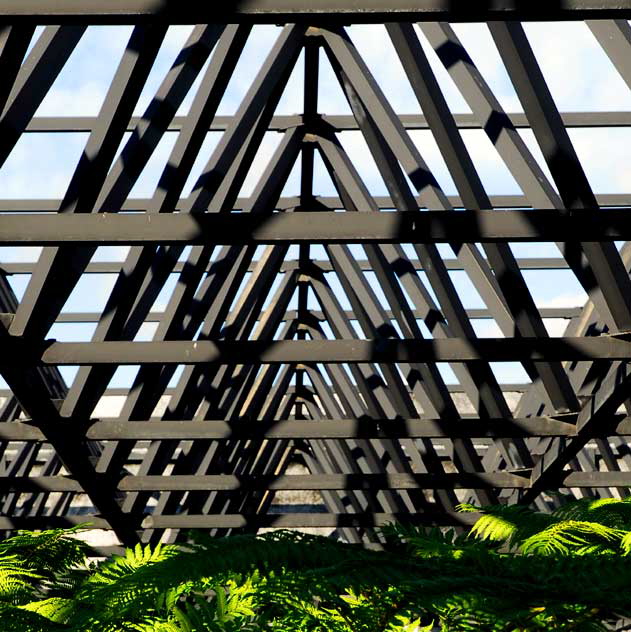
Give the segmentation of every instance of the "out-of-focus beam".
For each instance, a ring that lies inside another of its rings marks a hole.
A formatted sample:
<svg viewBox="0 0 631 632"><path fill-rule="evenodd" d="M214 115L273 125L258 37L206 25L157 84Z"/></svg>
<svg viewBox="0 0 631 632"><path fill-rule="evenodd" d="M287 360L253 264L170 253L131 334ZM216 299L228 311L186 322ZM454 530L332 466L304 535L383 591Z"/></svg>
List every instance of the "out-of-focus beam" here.
<svg viewBox="0 0 631 632"><path fill-rule="evenodd" d="M339 23L357 22L378 23L390 21L433 21L440 20L459 21L518 20L574 20L614 18L627 19L631 18L631 3L627 0L565 0L561 3L536 3L525 0L472 0L457 4L450 0L363 0L360 4L354 0L319 0L315 4L310 0L251 0L220 5L215 4L174 2L170 0L89 0L66 0L59 2L52 0L1 0L0 5L0 17L40 22L120 23L126 24L150 21L164 21L175 24L206 23L216 21L253 21L261 23L332 21Z"/></svg>

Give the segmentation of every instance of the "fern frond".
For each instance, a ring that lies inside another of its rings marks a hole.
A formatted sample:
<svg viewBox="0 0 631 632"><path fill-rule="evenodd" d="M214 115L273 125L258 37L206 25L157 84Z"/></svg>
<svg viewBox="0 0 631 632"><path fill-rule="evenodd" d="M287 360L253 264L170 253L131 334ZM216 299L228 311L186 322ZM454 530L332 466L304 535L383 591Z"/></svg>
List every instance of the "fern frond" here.
<svg viewBox="0 0 631 632"><path fill-rule="evenodd" d="M41 573L57 574L83 564L90 547L84 542L74 537L85 529L87 525L79 525L68 529L54 529L37 532L21 531L16 535L0 542L0 558L15 556L21 560L22 565L28 568L36 569Z"/></svg>
<svg viewBox="0 0 631 632"><path fill-rule="evenodd" d="M430 528L397 524L391 524L379 529L390 544L390 550L397 553L401 544L405 544L407 553L417 558L436 557L444 558L448 557L459 558L466 554L474 554L479 550L486 550L487 546L481 542L468 538L466 534L456 534L455 529L443 529L436 527ZM391 547L394 542L395 546Z"/></svg>
<svg viewBox="0 0 631 632"><path fill-rule="evenodd" d="M573 520L599 523L612 528L631 530L631 499L602 498L598 499L585 498L568 502L557 509L552 513L558 520Z"/></svg>
<svg viewBox="0 0 631 632"><path fill-rule="evenodd" d="M172 545L164 545L158 544L154 549L149 545L143 547L138 543L134 549L126 549L124 556L115 555L97 565L90 577L89 582L109 584L118 581L128 575L132 574L139 569L159 562L170 558L180 553L180 549Z"/></svg>
<svg viewBox="0 0 631 632"><path fill-rule="evenodd" d="M66 599L54 597L24 604L19 607L30 612L34 612L56 623L66 623L76 608L76 602L71 599Z"/></svg>
<svg viewBox="0 0 631 632"><path fill-rule="evenodd" d="M38 613L29 611L22 608L10 606L5 604L0 604L0 629L9 632L61 632L68 629L64 625L56 623Z"/></svg>
<svg viewBox="0 0 631 632"><path fill-rule="evenodd" d="M623 555L631 555L631 531L627 531L621 538L620 543L620 548Z"/></svg>
<svg viewBox="0 0 631 632"><path fill-rule="evenodd" d="M38 573L24 566L22 562L17 555L11 555L0 559L0 601L8 603L18 604L30 599L35 593L37 584L43 577Z"/></svg>
<svg viewBox="0 0 631 632"><path fill-rule="evenodd" d="M556 518L550 515L532 511L526 507L519 505L502 505L490 507L476 507L472 505L462 504L458 506L458 511L478 511L483 514L476 522L471 529L470 534L480 540L515 546L532 535L544 529L551 524L557 522Z"/></svg>
<svg viewBox="0 0 631 632"><path fill-rule="evenodd" d="M608 553L614 555L625 532L594 522L567 520L552 525L538 533L531 536L521 543L521 551L527 555L568 555L572 553L576 555L581 555L597 553L601 554Z"/></svg>
<svg viewBox="0 0 631 632"><path fill-rule="evenodd" d="M456 534L453 530L416 528L392 525L382 531L394 546L378 552L320 537L280 530L263 536L234 536L216 539L203 534L185 546L137 547L93 567L71 598L62 598L49 589L58 578L63 584L57 592L70 591L82 578L62 563L56 571L47 559L41 575L30 565L40 552L23 562L24 541L4 546L13 553L0 557L0 588L3 567L8 578L13 572L19 585L14 590L7 584L8 598L21 606L0 603L0 629L34 632L305 632L408 632L435 622L445 630L522 631L565 629L593 632L623 616L631 616L631 599L627 596L631 578L627 555L631 553L631 530L611 524L610 510L621 520L626 508L618 509L619 503L596 503L591 500L573 509L574 515L603 516L606 524L593 520L563 519L559 513L545 516L522 507L485 507L471 537ZM55 547L62 538L52 533L47 535ZM512 544L511 555L496 544ZM37 548L42 541L33 536L32 542ZM478 507L466 506L462 509L480 511Z"/></svg>

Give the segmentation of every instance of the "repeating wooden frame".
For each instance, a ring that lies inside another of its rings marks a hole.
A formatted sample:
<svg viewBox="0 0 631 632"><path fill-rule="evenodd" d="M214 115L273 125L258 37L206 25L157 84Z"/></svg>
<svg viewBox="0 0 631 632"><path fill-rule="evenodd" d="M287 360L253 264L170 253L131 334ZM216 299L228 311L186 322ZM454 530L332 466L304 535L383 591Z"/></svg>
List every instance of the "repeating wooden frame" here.
<svg viewBox="0 0 631 632"><path fill-rule="evenodd" d="M0 167L24 134L87 132L87 142L62 200L0 200L0 246L43 245L37 263L0 263L0 373L9 387L0 390L0 530L86 523L113 531L121 544L179 538L187 528L208 529L217 534L271 527L327 527L353 542L380 540L379 527L392 520L466 527L476 516L456 512L458 502L523 502L550 509L557 501L548 491L562 489L574 495L621 495L631 487L629 368L631 357L631 248L613 243L631 238L631 194L599 195L593 191L566 130L575 127L629 127L630 112L558 112L523 28L522 20L584 20L624 81L631 87L631 1L569 0L563 3L367 0L362 10L345 0L310 3L300 0L250 0L222 10L167 0L65 1L0 0ZM43 117L34 115L90 24L134 24L98 117ZM383 23L423 115L396 113L353 43L346 25L357 22ZM524 111L506 114L449 22L485 20ZM216 114L254 25L270 22L285 25L233 117ZM524 195L488 196L460 132L464 129L484 130ZM583 308L538 308L525 281L524 270L571 270L589 297ZM133 114L170 24L197 23L141 118ZM103 312L66 313L62 308L83 274L115 273L116 282ZM373 196L340 141L341 131L361 132L389 194ZM166 132L178 135L152 199L132 199L131 191ZM423 129L432 132L459 194L446 196L409 133ZM470 108L471 114L452 114L420 43L416 22ZM318 112L319 60L327 57L353 115ZM279 512L273 501L278 491L313 490L321 493L324 513ZM239 197L241 185L267 132L282 136L251 197ZM275 113L286 84L299 60L304 64L303 110L292 117ZM96 323L91 342L59 342L46 338L54 323ZM209 130L222 134L190 195L183 196L186 180ZM508 244L515 241L557 243L562 258L516 258ZM531 381L521 386L498 384L490 361L519 361ZM467 310L452 280L453 271L465 272L486 306ZM96 248L114 243L132 246L124 262L92 261ZM323 164L337 192L322 198L313 190L316 159ZM125 395L119 416L99 419L94 411L103 397ZM117 367L141 366L130 390L109 387ZM518 133L521 128L532 130L552 177L551 182ZM494 319L503 337L476 337L474 319ZM555 339L547 334L544 318L566 318L567 334ZM299 162L300 195L283 197L284 183ZM8 280L11 274L30 275L26 291L19 302ZM152 309L166 282L178 279L165 310ZM135 341L143 323L158 323L152 342ZM57 366L81 366L72 384L66 385ZM447 386L438 365L449 362L459 385ZM287 466L300 457L309 474L286 474ZM185 117L175 113L193 88L193 102ZM445 258L438 244L450 246L454 256ZM45 27L29 50L37 24ZM86 496L91 514L80 514Z"/></svg>

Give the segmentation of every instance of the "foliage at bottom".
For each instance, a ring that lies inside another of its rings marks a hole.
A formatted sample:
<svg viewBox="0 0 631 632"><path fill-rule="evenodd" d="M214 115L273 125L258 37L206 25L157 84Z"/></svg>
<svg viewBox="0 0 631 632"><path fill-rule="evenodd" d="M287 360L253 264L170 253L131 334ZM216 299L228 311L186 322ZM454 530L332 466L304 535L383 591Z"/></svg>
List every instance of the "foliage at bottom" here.
<svg viewBox="0 0 631 632"><path fill-rule="evenodd" d="M569 503L552 514L537 513L520 506L475 507L463 505L461 511L482 511L482 517L468 534L457 534L452 530L424 529L393 525L383 530L386 543L380 551L289 531L218 538L193 533L190 544L136 548L98 563L87 563L88 546L76 538L76 529L26 532L0 542L0 630L32 632L398 632L487 630L491 631L570 630L581 632L617 629L631 613L631 500L583 500Z"/></svg>

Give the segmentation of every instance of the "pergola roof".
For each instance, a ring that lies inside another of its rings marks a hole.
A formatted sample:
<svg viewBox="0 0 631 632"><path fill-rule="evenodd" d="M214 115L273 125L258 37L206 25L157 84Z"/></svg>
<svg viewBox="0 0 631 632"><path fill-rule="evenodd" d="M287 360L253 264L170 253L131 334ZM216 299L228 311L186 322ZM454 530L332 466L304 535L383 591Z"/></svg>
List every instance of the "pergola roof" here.
<svg viewBox="0 0 631 632"><path fill-rule="evenodd" d="M555 504L549 490L605 496L625 494L631 482L629 398L631 346L631 251L629 241L631 193L594 192L567 129L631 127L630 111L559 112L520 20L584 20L624 82L631 88L631 2L571 0L563 3L330 0L313 5L301 0L253 0L215 11L210 4L146 0L41 2L0 0L0 12L6 24L0 44L0 169L25 134L53 133L61 153L69 135L83 133L86 145L60 199L0 199L0 246L43 246L38 261L0 261L0 373L7 385L0 392L1 530L89 523L113 531L121 543L178 538L182 529L200 528L222 533L271 527L331 527L350 541L379 541L378 527L395 519L421 524L465 524L476 517L454 511L459 501L536 503L542 510ZM90 24L135 24L97 116L40 116L38 110ZM353 41L347 24L381 22L415 97L407 112L396 112ZM524 112L506 112L449 22L497 20L487 26ZM256 23L283 25L268 54L232 116L217 111ZM523 194L489 195L461 132L470 128L486 135ZM539 306L524 276L525 270L563 270L578 282L589 299L584 306ZM142 115L135 112L170 25L197 23ZM64 307L80 281L98 273L117 275L103 311L68 312ZM341 139L344 132L359 134L389 194L375 195ZM133 189L167 133L175 137L151 198L133 197ZM350 114L322 112L318 105L320 69L325 60L348 103ZM425 149L413 134L430 131L458 193L447 196L424 157ZM471 112L453 114L418 34L431 46ZM274 503L280 492L309 489L321 493L322 512L298 512ZM280 137L252 193L244 196L241 187L270 131ZM299 113L281 114L277 106L298 63L304 76ZM51 326L93 322L92 341L51 340ZM555 243L562 257L516 256L510 244ZM505 384L493 362L519 362L528 378L522 385ZM190 193L185 186L210 131L218 139ZM139 368L130 389L111 385L115 371L126 364ZM97 247L131 245L124 261L96 259ZM484 306L468 307L453 275L464 275ZM124 396L121 409L109 417L97 412L104 397ZM336 195L321 195L315 181L318 168L330 179ZM477 319L492 320L498 331L493 338L475 334ZM543 320L565 319L565 334L551 337ZM518 130L531 132L544 159L538 160ZM19 300L9 275L29 275ZM299 193L286 193L290 173L299 174ZM59 370L62 366L81 367L70 384ZM298 458L308 474L286 473ZM156 329L149 341L139 333L150 322ZM166 308L155 307L166 291ZM187 113L179 109L193 95Z"/></svg>

